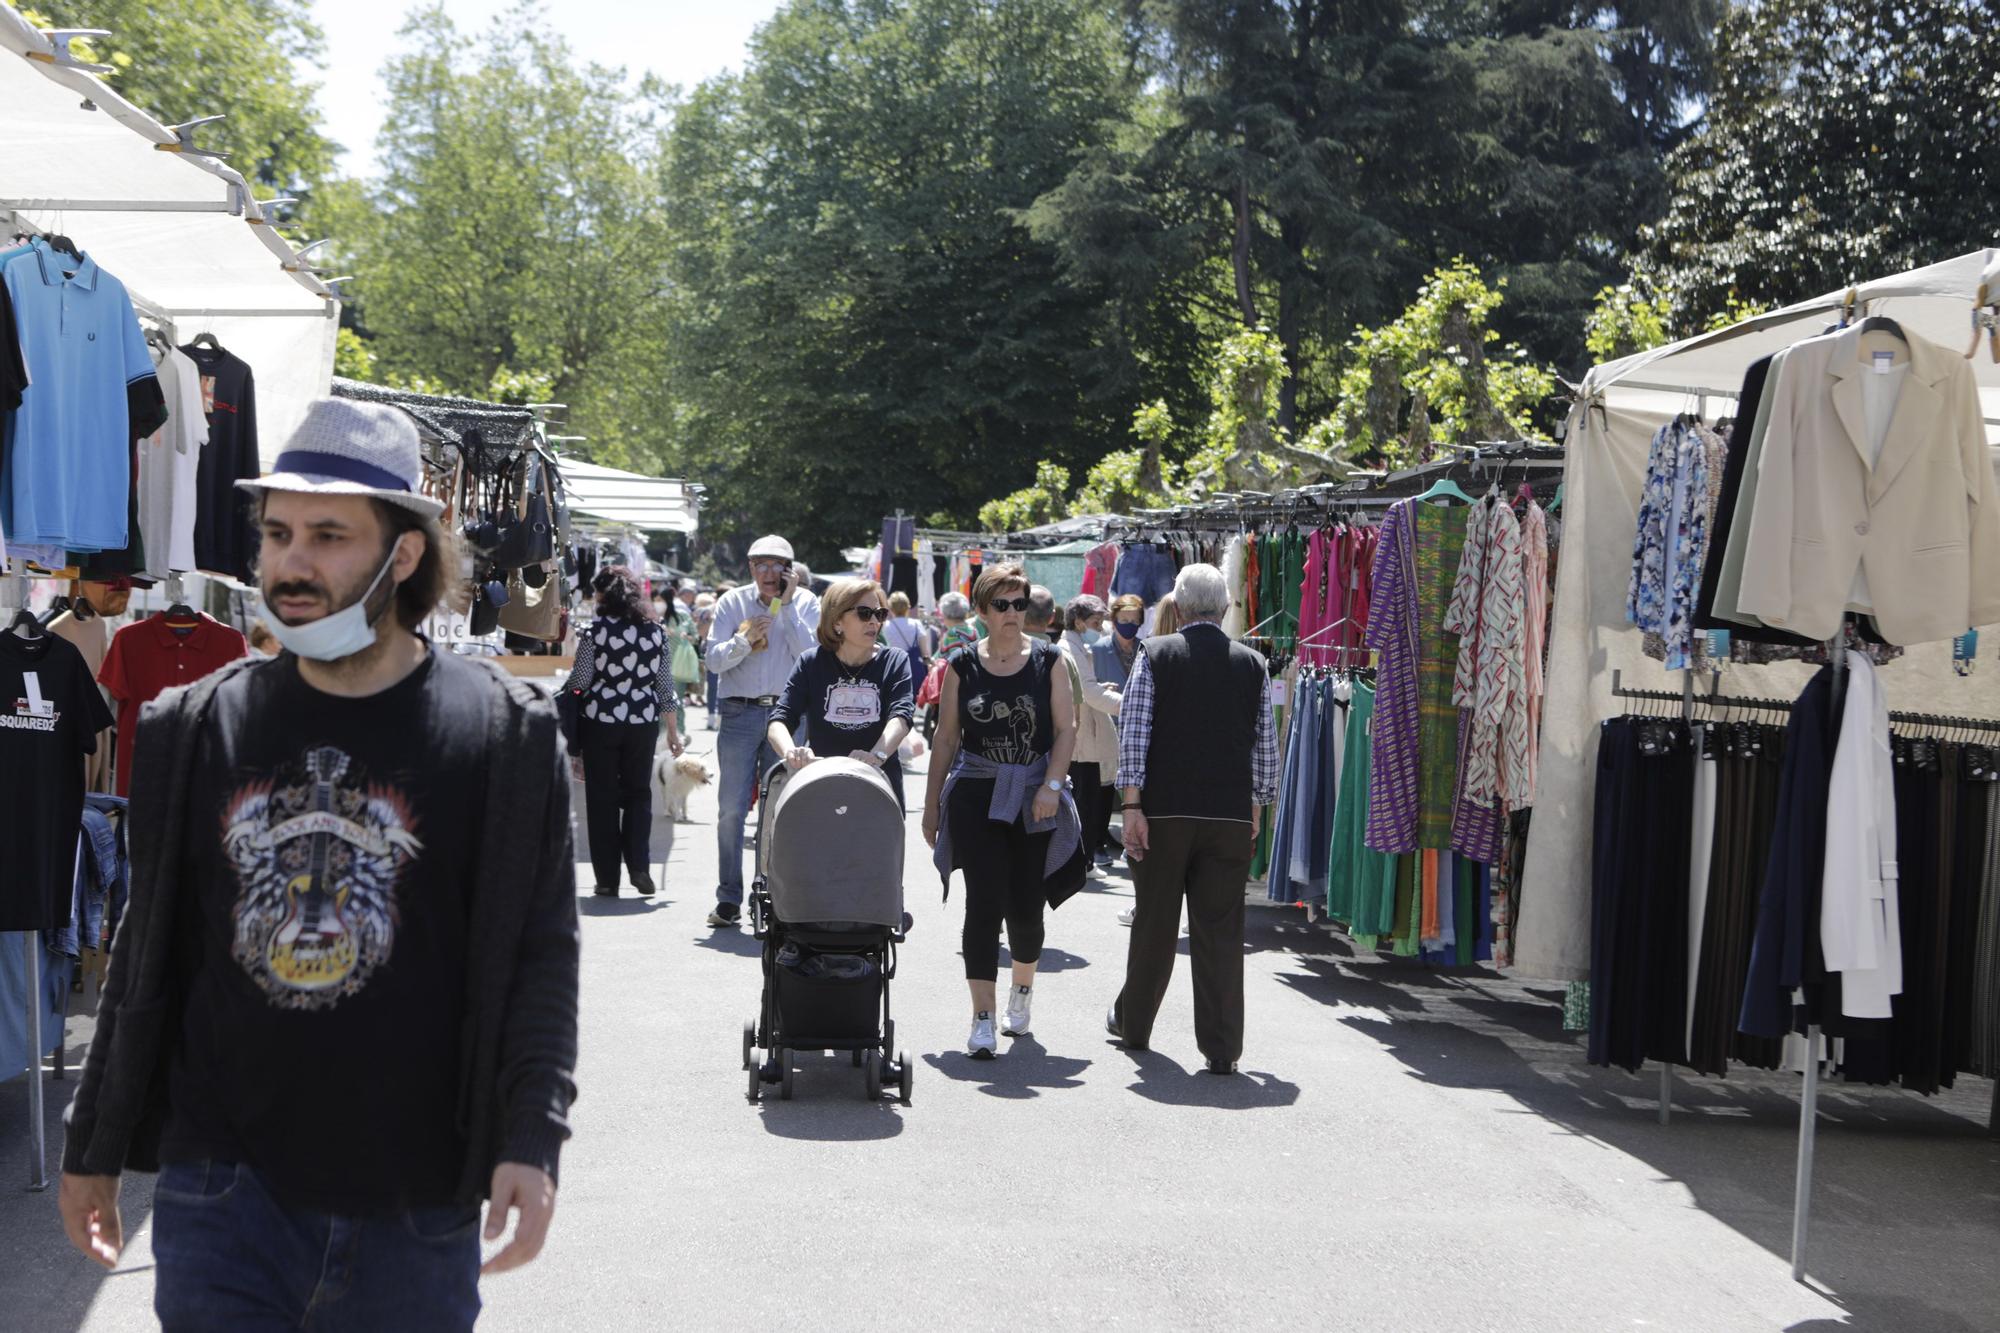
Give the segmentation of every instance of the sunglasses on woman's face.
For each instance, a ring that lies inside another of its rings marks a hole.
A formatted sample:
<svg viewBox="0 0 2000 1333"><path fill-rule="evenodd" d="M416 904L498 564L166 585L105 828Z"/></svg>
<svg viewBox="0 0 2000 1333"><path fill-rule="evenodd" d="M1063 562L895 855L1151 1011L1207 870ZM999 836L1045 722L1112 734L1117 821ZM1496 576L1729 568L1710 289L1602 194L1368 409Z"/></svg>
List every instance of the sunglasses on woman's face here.
<svg viewBox="0 0 2000 1333"><path fill-rule="evenodd" d="M865 623L871 620L885 624L892 614L888 608L878 608L856 607L852 612Z"/></svg>
<svg viewBox="0 0 2000 1333"><path fill-rule="evenodd" d="M1011 611L1025 612L1030 607L1030 598L1024 595L1013 599L997 598L990 603L990 609L997 613L1005 613Z"/></svg>

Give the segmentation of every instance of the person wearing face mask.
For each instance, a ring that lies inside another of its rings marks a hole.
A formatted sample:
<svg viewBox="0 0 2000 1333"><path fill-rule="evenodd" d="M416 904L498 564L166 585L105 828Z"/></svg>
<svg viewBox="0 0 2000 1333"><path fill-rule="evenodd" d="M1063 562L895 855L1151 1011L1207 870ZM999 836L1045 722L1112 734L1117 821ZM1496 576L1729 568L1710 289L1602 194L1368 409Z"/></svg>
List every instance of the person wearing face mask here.
<svg viewBox="0 0 2000 1333"><path fill-rule="evenodd" d="M768 729L768 744L794 772L821 758L848 757L882 770L902 805L905 792L898 751L915 718L910 656L882 641L883 627L893 619L878 582L844 578L831 583L821 603L816 646L799 657Z"/></svg>
<svg viewBox="0 0 2000 1333"><path fill-rule="evenodd" d="M1122 694L1140 647L1139 636L1145 613L1145 604L1137 594L1124 594L1114 598L1109 607L1110 633L1090 650L1096 679L1106 688L1119 696L1122 710ZM1108 868L1115 860L1108 824L1098 857L1099 868ZM1121 911L1118 918L1121 923L1130 926L1134 915L1133 909L1128 908ZM1107 799L1107 820L1110 809L1117 802ZM1111 766L1115 770L1115 756Z"/></svg>
<svg viewBox="0 0 2000 1333"><path fill-rule="evenodd" d="M743 897L744 828L759 779L778 760L767 741L768 726L799 656L815 644L820 600L797 578L792 545L780 535L766 535L751 545L748 558L753 582L720 597L705 651L706 666L717 677L712 698L722 720L716 748L719 762L717 826L719 873L715 907L707 919L712 927L731 928L740 923Z"/></svg>
<svg viewBox="0 0 2000 1333"><path fill-rule="evenodd" d="M417 632L441 603L464 603L456 551L437 521L442 505L422 495L419 437L409 417L385 404L316 399L266 477L238 484L256 496L264 616L284 652L230 664L146 708L129 801L132 885L67 1129L59 1208L70 1241L108 1269L121 1255L120 1173L159 1170L151 1207L154 1309L164 1329L302 1326L472 1328L480 1310L479 1279L534 1259L549 1228L574 1085L579 942L567 764L552 700L483 659L442 651ZM512 1242L481 1266L480 1201L489 1242L517 1221Z"/></svg>
<svg viewBox="0 0 2000 1333"><path fill-rule="evenodd" d="M1109 785L1116 773L1117 737L1115 721L1121 702L1120 691L1097 676L1095 649L1102 643L1106 608L1102 600L1087 594L1072 599L1065 608L1062 650L1076 672L1082 691L1076 759L1069 770L1082 824L1085 853L1098 871L1110 867L1109 824L1112 804Z"/></svg>

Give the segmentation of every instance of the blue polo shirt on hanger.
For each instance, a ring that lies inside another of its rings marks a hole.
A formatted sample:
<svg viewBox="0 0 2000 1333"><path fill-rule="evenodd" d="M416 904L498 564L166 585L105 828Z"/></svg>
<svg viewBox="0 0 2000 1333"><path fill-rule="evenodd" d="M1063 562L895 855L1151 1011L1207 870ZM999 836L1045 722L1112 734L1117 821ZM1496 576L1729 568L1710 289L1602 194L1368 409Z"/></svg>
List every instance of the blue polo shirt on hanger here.
<svg viewBox="0 0 2000 1333"><path fill-rule="evenodd" d="M86 552L121 549L127 545L134 428L132 403L160 402L154 368L125 286L86 255L80 263L40 243L6 261L0 272L13 305L29 382L18 409L4 418L4 467L0 467L0 514L9 540Z"/></svg>

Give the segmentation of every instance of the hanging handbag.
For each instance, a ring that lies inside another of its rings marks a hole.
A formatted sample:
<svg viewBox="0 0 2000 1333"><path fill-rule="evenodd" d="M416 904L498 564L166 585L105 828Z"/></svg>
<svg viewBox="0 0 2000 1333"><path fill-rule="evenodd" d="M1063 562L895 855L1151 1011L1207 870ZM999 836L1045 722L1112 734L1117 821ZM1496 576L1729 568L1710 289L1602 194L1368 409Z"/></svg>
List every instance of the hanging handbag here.
<svg viewBox="0 0 2000 1333"><path fill-rule="evenodd" d="M562 579L550 577L546 566L531 566L542 573L537 586L529 581L526 570L513 570L507 576L507 601L499 610L498 625L516 634L543 642L554 642L562 637L562 615L566 585Z"/></svg>
<svg viewBox="0 0 2000 1333"><path fill-rule="evenodd" d="M542 494L540 455L525 452L505 473L505 489L499 511L504 516L480 535L491 537L485 551L490 561L499 569L513 570L550 560L554 553L554 537L546 494Z"/></svg>

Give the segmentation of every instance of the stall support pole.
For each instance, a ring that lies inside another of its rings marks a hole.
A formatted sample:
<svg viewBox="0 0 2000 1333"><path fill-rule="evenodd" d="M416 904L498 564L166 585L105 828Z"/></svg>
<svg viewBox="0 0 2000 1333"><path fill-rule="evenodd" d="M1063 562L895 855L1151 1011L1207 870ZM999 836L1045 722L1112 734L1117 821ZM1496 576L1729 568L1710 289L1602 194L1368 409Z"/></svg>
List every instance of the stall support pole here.
<svg viewBox="0 0 2000 1333"><path fill-rule="evenodd" d="M1820 1030L1817 1024L1809 1025L1806 1039L1807 1053L1798 1145L1793 1226L1791 1276L1796 1283L1805 1281L1805 1261L1808 1233L1820 1071Z"/></svg>
<svg viewBox="0 0 2000 1333"><path fill-rule="evenodd" d="M29 1190L38 1192L47 1189L44 1131L45 1123L41 1064L43 1059L41 937L39 931L29 930L22 936L27 955L29 1057L28 1070L28 1096L30 1169Z"/></svg>
<svg viewBox="0 0 2000 1333"><path fill-rule="evenodd" d="M1673 1072L1671 1062L1661 1061L1658 1101L1658 1121L1663 1126L1670 1124L1673 1089ZM1684 724L1692 725L1694 711L1694 674L1691 668L1682 671L1682 714ZM1692 947L1699 948L1699 941L1691 941Z"/></svg>

